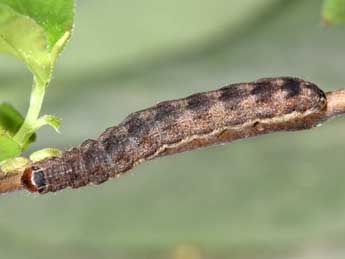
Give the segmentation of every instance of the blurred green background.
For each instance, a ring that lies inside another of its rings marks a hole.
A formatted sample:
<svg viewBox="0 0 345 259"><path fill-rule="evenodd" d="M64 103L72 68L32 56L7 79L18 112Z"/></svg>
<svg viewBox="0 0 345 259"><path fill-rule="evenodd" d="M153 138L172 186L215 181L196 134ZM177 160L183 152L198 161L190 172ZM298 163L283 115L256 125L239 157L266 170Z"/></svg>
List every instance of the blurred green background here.
<svg viewBox="0 0 345 259"><path fill-rule="evenodd" d="M311 131L276 134L234 142L228 145L212 147L144 163L125 176L102 185L40 196L22 192L0 197L0 258L67 258L160 258L183 259L218 258L253 259L266 258L290 259L345 258L345 178L344 169L345 119L339 118ZM321 0L220 0L208 1L186 0L164 1L84 0L77 2L74 35L57 64L52 83L48 89L43 112L56 115L63 119L61 136L49 128L40 129L37 141L28 152L49 146L65 149L78 144L86 138L96 137L106 128L120 122L127 114L165 100L182 97L196 92L216 89L226 84L252 80L262 77L289 75L311 80L326 90L345 87L345 27L323 27L320 21ZM20 62L10 56L0 56L0 100L13 102L24 114L27 108L32 76Z"/></svg>

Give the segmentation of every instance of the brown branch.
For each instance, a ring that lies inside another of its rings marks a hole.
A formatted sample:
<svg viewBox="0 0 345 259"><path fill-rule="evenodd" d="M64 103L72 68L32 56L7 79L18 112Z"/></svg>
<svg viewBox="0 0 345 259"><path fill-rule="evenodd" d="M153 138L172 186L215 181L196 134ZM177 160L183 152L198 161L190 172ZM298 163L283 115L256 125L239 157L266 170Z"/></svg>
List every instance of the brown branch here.
<svg viewBox="0 0 345 259"><path fill-rule="evenodd" d="M15 191L22 190L23 188L21 181L22 173L21 171L18 171L5 174L5 173L0 171L0 193L7 193Z"/></svg>
<svg viewBox="0 0 345 259"><path fill-rule="evenodd" d="M326 93L327 101L327 109L325 115L325 119L327 119L345 113L345 89L340 89L338 90L337 90L329 92Z"/></svg>
<svg viewBox="0 0 345 259"><path fill-rule="evenodd" d="M328 119L345 113L345 89L340 89L326 93L327 105L325 109L321 111L317 114L317 121L324 121ZM6 174L0 170L0 193L6 193L20 190L24 189L22 181L22 177L24 173L25 168L23 168L14 172L9 172ZM254 132L253 130L254 134L249 134L246 136L254 136L261 135L259 130ZM295 125L291 125L291 129L293 129Z"/></svg>

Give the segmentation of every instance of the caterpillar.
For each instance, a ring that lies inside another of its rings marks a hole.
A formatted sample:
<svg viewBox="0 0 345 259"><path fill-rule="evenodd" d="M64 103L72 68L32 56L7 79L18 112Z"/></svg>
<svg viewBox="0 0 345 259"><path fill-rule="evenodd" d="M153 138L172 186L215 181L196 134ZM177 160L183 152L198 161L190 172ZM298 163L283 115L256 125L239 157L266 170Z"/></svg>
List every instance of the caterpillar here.
<svg viewBox="0 0 345 259"><path fill-rule="evenodd" d="M143 161L211 145L225 143L238 139L264 134L276 131L291 131L311 128L319 124L323 113L326 109L327 102L325 93L312 83L301 79L289 77L280 77L276 78L265 78L246 83L233 84L213 91L198 93L185 98L162 102L152 107L131 114L118 125L107 129L96 139L88 139L79 146L66 151L57 157L52 157L33 163L25 169L21 179L23 185L28 191L42 193L55 192L68 187L77 188L91 184L100 184L131 169Z"/></svg>

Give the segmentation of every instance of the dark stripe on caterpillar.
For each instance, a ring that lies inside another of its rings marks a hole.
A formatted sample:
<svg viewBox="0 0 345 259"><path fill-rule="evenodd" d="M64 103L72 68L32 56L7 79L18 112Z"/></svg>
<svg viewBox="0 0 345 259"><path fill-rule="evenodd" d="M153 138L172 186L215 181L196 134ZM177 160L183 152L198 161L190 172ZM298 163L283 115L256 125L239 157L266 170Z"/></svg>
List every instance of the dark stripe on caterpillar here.
<svg viewBox="0 0 345 259"><path fill-rule="evenodd" d="M318 124L327 104L326 95L314 84L297 78L285 77L260 79L253 82L237 84L224 87L218 90L195 94L183 99L162 102L150 108L131 114L121 123L104 131L96 140L86 140L79 147L63 152L61 156L48 158L34 163L24 171L22 183L29 191L43 193L59 191L67 187L77 188L90 184L100 184L131 169L142 161L220 143L226 143L237 139L264 134L275 131L287 131L311 128Z"/></svg>

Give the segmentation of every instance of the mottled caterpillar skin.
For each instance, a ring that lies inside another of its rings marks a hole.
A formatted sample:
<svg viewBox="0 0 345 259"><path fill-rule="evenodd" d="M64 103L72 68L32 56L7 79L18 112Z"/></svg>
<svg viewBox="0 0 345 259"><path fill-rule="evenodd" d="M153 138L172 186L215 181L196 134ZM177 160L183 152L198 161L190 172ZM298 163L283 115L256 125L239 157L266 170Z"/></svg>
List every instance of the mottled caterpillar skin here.
<svg viewBox="0 0 345 259"><path fill-rule="evenodd" d="M150 108L130 114L120 125L106 129L96 140L87 140L78 147L64 152L60 157L53 157L34 163L25 170L22 179L23 184L29 191L43 193L59 191L67 187L77 188L90 184L100 184L131 169L142 161L220 143L225 143L238 139L268 133L274 131L286 131L310 128L318 124L327 104L325 93L312 83L297 78L282 77L261 79L253 82L229 85L218 90L195 94L183 99L162 102Z"/></svg>

